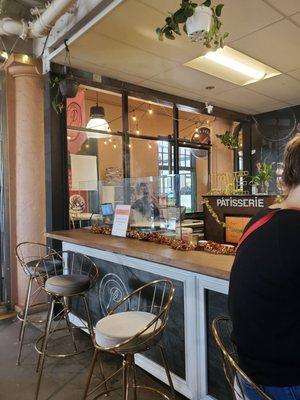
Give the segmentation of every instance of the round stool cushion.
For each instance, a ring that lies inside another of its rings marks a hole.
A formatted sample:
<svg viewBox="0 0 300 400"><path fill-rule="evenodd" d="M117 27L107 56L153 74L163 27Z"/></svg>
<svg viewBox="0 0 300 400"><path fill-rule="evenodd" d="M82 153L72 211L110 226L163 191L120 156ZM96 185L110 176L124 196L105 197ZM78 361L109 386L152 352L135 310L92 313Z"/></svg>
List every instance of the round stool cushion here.
<svg viewBox="0 0 300 400"><path fill-rule="evenodd" d="M95 330L95 338L98 345L104 348L113 347L119 344L135 335L148 325L152 321L156 318L156 315L151 313L138 311L129 311L127 312L122 312L106 316L97 323ZM137 346L139 342L144 342L155 330L159 329L162 323L159 319L141 335L136 340L134 343L130 343L130 345L136 344Z"/></svg>
<svg viewBox="0 0 300 400"><path fill-rule="evenodd" d="M85 291L89 288L90 284L90 280L88 276L72 274L73 275L63 275L55 276L48 278L45 284L46 290L52 293L62 296L69 296L81 293Z"/></svg>
<svg viewBox="0 0 300 400"><path fill-rule="evenodd" d="M59 259L47 259L42 262L39 266L39 270L42 274L48 272L46 273L50 274L56 270L58 273L58 271L62 271L62 261ZM29 261L26 265L28 272L32 275L36 274L35 273L35 269L40 259L36 259L36 260Z"/></svg>

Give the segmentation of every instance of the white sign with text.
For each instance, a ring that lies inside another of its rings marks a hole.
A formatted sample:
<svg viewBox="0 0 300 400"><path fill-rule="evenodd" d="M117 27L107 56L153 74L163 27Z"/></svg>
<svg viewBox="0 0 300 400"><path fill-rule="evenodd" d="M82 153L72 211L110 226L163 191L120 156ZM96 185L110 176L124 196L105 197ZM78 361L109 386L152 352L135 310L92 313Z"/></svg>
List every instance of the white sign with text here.
<svg viewBox="0 0 300 400"><path fill-rule="evenodd" d="M129 221L131 206L129 205L117 205L115 210L114 223L113 221L112 235L116 236L125 237L126 237L127 230Z"/></svg>

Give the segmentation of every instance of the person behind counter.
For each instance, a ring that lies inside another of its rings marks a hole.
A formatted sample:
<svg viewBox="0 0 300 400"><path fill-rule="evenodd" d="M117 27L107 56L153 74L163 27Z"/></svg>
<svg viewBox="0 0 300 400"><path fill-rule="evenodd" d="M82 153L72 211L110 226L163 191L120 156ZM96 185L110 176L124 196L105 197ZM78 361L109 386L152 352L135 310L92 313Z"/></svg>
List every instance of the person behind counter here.
<svg viewBox="0 0 300 400"><path fill-rule="evenodd" d="M153 216L155 220L156 219L159 219L160 214L158 206L158 202L156 198L154 196L150 196L149 189L147 183L143 182L142 182L137 185L136 191L140 197L132 204L132 209L141 214L142 217L149 218Z"/></svg>
<svg viewBox="0 0 300 400"><path fill-rule="evenodd" d="M300 400L300 266L299 259L300 235L300 135L296 137L288 143L285 154L285 164L283 174L283 183L288 192L286 199L280 204L275 205L261 212L251 220L246 230L252 225L252 233L240 244L231 273L229 293L229 310L233 323L232 338L236 345L241 368L274 400ZM263 399L246 382L242 381L246 395L251 400L258 400ZM253 230L254 224L257 229Z"/></svg>

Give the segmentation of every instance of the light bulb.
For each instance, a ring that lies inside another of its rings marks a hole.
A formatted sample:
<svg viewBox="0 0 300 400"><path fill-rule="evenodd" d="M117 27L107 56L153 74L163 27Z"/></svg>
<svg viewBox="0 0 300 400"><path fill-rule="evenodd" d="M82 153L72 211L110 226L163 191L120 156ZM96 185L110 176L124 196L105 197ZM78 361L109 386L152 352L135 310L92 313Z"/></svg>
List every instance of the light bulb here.
<svg viewBox="0 0 300 400"><path fill-rule="evenodd" d="M152 147L152 146L149 142L148 147L150 150Z"/></svg>
<svg viewBox="0 0 300 400"><path fill-rule="evenodd" d="M133 146L130 144L128 144L128 147L131 148Z"/></svg>
<svg viewBox="0 0 300 400"><path fill-rule="evenodd" d="M113 148L116 149L117 147L116 143L115 145L114 143Z"/></svg>
<svg viewBox="0 0 300 400"><path fill-rule="evenodd" d="M153 113L153 111L151 107L150 106L148 112L151 116Z"/></svg>
<svg viewBox="0 0 300 400"><path fill-rule="evenodd" d="M137 136L138 135L140 134L140 130L138 128L136 131Z"/></svg>
<svg viewBox="0 0 300 400"><path fill-rule="evenodd" d="M107 141L105 139L104 144L105 145L107 145Z"/></svg>
<svg viewBox="0 0 300 400"><path fill-rule="evenodd" d="M132 119L134 122L137 121L137 117L134 115L133 114Z"/></svg>
<svg viewBox="0 0 300 400"><path fill-rule="evenodd" d="M112 139L110 137L109 140L110 144L112 141Z"/></svg>

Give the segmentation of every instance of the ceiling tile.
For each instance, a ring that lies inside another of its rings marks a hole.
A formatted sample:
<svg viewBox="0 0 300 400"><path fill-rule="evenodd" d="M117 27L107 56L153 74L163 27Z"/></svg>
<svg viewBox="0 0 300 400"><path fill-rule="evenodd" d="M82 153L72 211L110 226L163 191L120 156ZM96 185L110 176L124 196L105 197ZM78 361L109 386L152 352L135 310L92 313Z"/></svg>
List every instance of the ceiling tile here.
<svg viewBox="0 0 300 400"><path fill-rule="evenodd" d="M287 20L282 20L278 22L235 42L230 46L235 49L241 51L250 56L270 66L283 72L289 71L300 67L300 29L292 23Z"/></svg>
<svg viewBox="0 0 300 400"><path fill-rule="evenodd" d="M273 5L272 6L277 9L285 15L289 16L297 12L300 12L300 1L298 0L265 0L263 1L267 4Z"/></svg>
<svg viewBox="0 0 300 400"><path fill-rule="evenodd" d="M259 110L260 108L276 102L278 102L268 97L252 91L248 89L244 88L238 88L233 90L227 91L221 94L214 96L215 100L225 101L234 105L237 107L243 107L247 109L255 110Z"/></svg>
<svg viewBox="0 0 300 400"><path fill-rule="evenodd" d="M72 53L72 66L81 70L97 74L127 82L133 83L137 84L143 81L143 78L136 76L138 75L127 74L117 69L104 67L99 66L97 63L90 62L83 58L74 57ZM57 63L64 64L65 58L64 54L59 56L55 57L53 61Z"/></svg>
<svg viewBox="0 0 300 400"><path fill-rule="evenodd" d="M297 69L293 71L288 72L288 76L289 75L293 77L298 80L300 80L300 68L298 69Z"/></svg>
<svg viewBox="0 0 300 400"><path fill-rule="evenodd" d="M288 101L297 97L298 96L300 103L300 82L289 76L285 75L280 75L275 77L258 82L248 85L249 89L281 101Z"/></svg>
<svg viewBox="0 0 300 400"><path fill-rule="evenodd" d="M175 41L164 39L164 41L159 41L156 32L156 28L162 25L164 21L163 15L154 9L135 0L127 0L99 23L92 28L90 32L100 34L156 55L170 60L180 62L182 64L191 59L199 56L208 51L199 43L193 43L188 39L186 35L178 36ZM136 18L137 15L143 15L143 18Z"/></svg>
<svg viewBox="0 0 300 400"><path fill-rule="evenodd" d="M300 26L300 12L296 14L292 16L291 15L291 19ZM300 2L299 3L300 5Z"/></svg>
<svg viewBox="0 0 300 400"><path fill-rule="evenodd" d="M96 64L101 67L119 70L125 73L135 75L142 78L147 79L154 75L170 69L176 67L176 63L164 59L109 38L89 32L81 37L70 46L72 56L82 59L84 59L88 62Z"/></svg>
<svg viewBox="0 0 300 400"><path fill-rule="evenodd" d="M165 84L156 82L149 80L148 80L141 83L141 86L147 87L151 89L157 90L162 92L179 96L194 100L199 100L199 97L197 93L190 92L190 91L172 87Z"/></svg>
<svg viewBox="0 0 300 400"><path fill-rule="evenodd" d="M210 90L209 94L213 95L229 90L236 88L237 86L231 83L199 71L194 70L188 67L183 66L179 66L174 69L164 72L158 75L152 77L151 80L156 82L165 84L174 87L180 88L183 90L189 90L193 92L198 93L198 95L206 95L208 91L205 88L208 86L214 86L216 89Z"/></svg>
<svg viewBox="0 0 300 400"><path fill-rule="evenodd" d="M256 110L249 107L243 107L240 105L233 104L230 102L223 100L212 98L206 100L211 104L215 106L221 107L225 109L240 112L246 114L255 114L256 112Z"/></svg>
<svg viewBox="0 0 300 400"><path fill-rule="evenodd" d="M221 0L224 5L222 17L224 25L224 30L229 32L228 43L240 38L279 20L282 19L282 15L271 8L260 0L243 1L239 0Z"/></svg>
<svg viewBox="0 0 300 400"><path fill-rule="evenodd" d="M281 109L285 108L289 106L287 103L283 102L276 102L268 105L262 106L260 106L258 110L255 112L259 113L263 113L267 112Z"/></svg>

